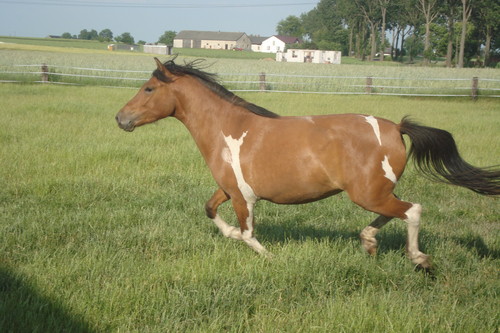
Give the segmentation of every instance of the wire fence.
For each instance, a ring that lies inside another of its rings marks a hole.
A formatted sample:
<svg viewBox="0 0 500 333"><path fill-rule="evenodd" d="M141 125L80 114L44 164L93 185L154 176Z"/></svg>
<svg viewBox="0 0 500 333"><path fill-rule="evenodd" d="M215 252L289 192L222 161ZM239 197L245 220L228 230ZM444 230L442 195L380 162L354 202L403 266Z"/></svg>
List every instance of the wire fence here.
<svg viewBox="0 0 500 333"><path fill-rule="evenodd" d="M261 73L222 73L218 74L222 84L234 92L271 92L317 94L362 94L403 96L468 97L474 98L483 97L496 98L500 97L500 79L473 77L469 78L393 77L367 76L349 76L278 74L259 72ZM0 67L0 82L37 83L71 85L84 85L120 88L138 88L151 77L151 71L140 71L94 68L62 66L35 65L17 65Z"/></svg>

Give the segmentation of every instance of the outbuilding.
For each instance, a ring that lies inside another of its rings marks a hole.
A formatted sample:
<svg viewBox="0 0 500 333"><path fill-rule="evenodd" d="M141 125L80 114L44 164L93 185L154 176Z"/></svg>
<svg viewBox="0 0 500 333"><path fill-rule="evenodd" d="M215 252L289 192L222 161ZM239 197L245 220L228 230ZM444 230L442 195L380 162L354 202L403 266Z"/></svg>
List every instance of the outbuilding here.
<svg viewBox="0 0 500 333"><path fill-rule="evenodd" d="M250 39L245 33L239 32L204 31L184 30L178 33L174 39L174 43L173 44L174 48L194 48L215 49L234 50L232 49L250 50L252 44Z"/></svg>

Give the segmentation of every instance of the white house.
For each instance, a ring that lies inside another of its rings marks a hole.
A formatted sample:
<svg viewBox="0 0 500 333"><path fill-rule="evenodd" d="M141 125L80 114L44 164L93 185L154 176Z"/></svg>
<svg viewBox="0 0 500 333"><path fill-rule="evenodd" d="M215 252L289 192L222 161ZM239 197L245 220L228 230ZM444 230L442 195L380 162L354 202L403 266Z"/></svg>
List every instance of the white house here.
<svg viewBox="0 0 500 333"><path fill-rule="evenodd" d="M249 37L251 41L251 50L255 52L263 52L262 49L262 43L269 37L252 36L251 34Z"/></svg>
<svg viewBox="0 0 500 333"><path fill-rule="evenodd" d="M300 39L296 37L284 36L275 35L265 39L262 43L260 52L274 53L281 52L285 52L286 45L295 44L300 44Z"/></svg>
<svg viewBox="0 0 500 333"><path fill-rule="evenodd" d="M341 52L339 51L310 50L307 49L288 49L287 52L276 52L276 61L308 63L318 63L337 64L341 64Z"/></svg>

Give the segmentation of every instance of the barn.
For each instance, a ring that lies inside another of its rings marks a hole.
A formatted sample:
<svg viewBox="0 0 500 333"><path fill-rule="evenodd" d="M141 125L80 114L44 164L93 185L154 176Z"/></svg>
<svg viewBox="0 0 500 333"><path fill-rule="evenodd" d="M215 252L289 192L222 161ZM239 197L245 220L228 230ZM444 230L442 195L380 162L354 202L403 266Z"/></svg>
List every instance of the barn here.
<svg viewBox="0 0 500 333"><path fill-rule="evenodd" d="M223 49L228 50L235 49L250 50L252 43L250 39L245 33L239 32L204 31L184 30L178 33L174 39L174 43L173 44L174 48L194 48L217 49Z"/></svg>

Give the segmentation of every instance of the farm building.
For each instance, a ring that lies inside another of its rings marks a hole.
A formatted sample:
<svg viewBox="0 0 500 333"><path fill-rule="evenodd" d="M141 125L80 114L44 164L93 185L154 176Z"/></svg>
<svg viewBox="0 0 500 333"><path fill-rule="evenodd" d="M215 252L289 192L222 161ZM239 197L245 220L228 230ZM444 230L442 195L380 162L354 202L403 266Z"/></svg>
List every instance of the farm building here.
<svg viewBox="0 0 500 333"><path fill-rule="evenodd" d="M255 52L264 52L260 49L262 49L262 44L268 37L253 36L249 36L249 37L251 41L251 50Z"/></svg>
<svg viewBox="0 0 500 333"><path fill-rule="evenodd" d="M262 43L260 52L275 53L284 51L287 45L296 44L300 44L301 42L299 38L295 37L274 35L264 40Z"/></svg>
<svg viewBox="0 0 500 333"><path fill-rule="evenodd" d="M144 53L158 54L167 55L171 55L172 53L172 46L168 46L163 44L156 45L152 44L147 44L143 46L143 49Z"/></svg>
<svg viewBox="0 0 500 333"><path fill-rule="evenodd" d="M140 46L135 44L109 44L108 46L108 50L113 51L138 51L140 48Z"/></svg>
<svg viewBox="0 0 500 333"><path fill-rule="evenodd" d="M201 31L185 30L179 32L174 39L174 48L194 48L217 49L223 49L227 50L236 49L250 50L252 44L250 38L245 33L239 32Z"/></svg>
<svg viewBox="0 0 500 333"><path fill-rule="evenodd" d="M276 52L276 61L308 63L318 63L341 64L341 52L339 51L307 50L309 49L288 49L287 52Z"/></svg>

